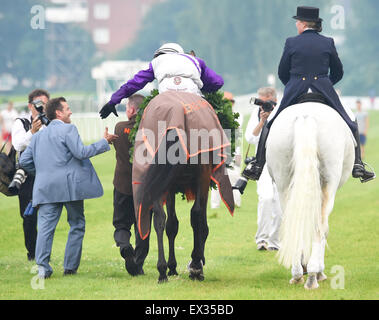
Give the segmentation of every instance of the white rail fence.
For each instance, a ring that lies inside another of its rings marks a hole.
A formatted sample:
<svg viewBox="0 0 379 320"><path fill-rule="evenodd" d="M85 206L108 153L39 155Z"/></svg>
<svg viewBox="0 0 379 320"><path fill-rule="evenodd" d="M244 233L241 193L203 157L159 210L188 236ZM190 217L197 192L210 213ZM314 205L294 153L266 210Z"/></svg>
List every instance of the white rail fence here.
<svg viewBox="0 0 379 320"><path fill-rule="evenodd" d="M119 117L115 116L111 113L107 119L101 119L98 112L82 113L76 113L75 111L71 117L72 123L76 125L79 131L81 137L84 142L93 142L102 138L106 127L108 127L109 131L113 134L116 123L120 121L126 121L127 119L125 111L118 111ZM240 113L241 116L240 123L244 123L241 121L244 117L246 122L249 116L254 109L254 107L249 103L252 96L258 96L254 94L235 97L236 102L235 105L235 111ZM355 103L358 98L362 101L363 109L379 109L379 99L376 99L374 108L372 107L370 99L367 97L341 97L341 103L348 106L354 110L355 108ZM281 97L279 95L279 102Z"/></svg>

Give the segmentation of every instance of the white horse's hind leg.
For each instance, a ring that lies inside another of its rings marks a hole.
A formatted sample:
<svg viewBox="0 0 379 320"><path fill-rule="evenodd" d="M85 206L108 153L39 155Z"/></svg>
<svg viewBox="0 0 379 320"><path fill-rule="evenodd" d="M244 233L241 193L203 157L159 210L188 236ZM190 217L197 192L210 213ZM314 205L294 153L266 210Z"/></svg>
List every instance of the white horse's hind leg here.
<svg viewBox="0 0 379 320"><path fill-rule="evenodd" d="M317 235L315 240L312 245L312 249L311 256L307 265L308 274L309 274L306 284L303 286L307 289L314 289L318 288L318 283L327 279L326 275L323 272L325 268L324 260L326 240L326 235L328 232L328 216L332 209L334 202L334 196L331 196L327 187L323 189L323 200L321 214L321 229Z"/></svg>
<svg viewBox="0 0 379 320"><path fill-rule="evenodd" d="M325 268L324 259L325 253L326 239L324 236L323 239L321 241L320 261L320 270L317 274L317 281L320 282L321 282L327 279L327 277L323 272Z"/></svg>
<svg viewBox="0 0 379 320"><path fill-rule="evenodd" d="M321 248L319 254L320 254L319 259L320 267L319 265L319 270L317 273L317 282L321 282L327 279L327 277L324 273L325 266L324 262L326 241L327 236L329 227L328 226L328 217L333 207L334 203L335 193L329 193L330 187L328 188L323 188L323 194L322 217L322 233L323 235L321 239Z"/></svg>
<svg viewBox="0 0 379 320"><path fill-rule="evenodd" d="M292 278L289 283L291 284L295 284L304 283L303 272L303 268L299 260L298 262L294 262L292 265L291 271L292 275Z"/></svg>
<svg viewBox="0 0 379 320"><path fill-rule="evenodd" d="M314 289L318 288L317 275L320 272L321 268L320 260L321 246L321 242L317 241L314 241L312 247L312 251L310 259L307 265L308 275L307 281L306 282L304 286L307 289Z"/></svg>

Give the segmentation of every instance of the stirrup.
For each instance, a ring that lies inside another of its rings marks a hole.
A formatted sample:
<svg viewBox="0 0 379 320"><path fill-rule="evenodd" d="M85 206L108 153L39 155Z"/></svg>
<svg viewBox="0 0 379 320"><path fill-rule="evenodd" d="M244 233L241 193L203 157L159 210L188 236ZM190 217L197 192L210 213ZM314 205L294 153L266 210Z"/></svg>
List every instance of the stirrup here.
<svg viewBox="0 0 379 320"><path fill-rule="evenodd" d="M353 173L353 177L355 178L359 178L362 184L363 183L364 183L372 180L376 178L376 175L374 169L368 164L362 161L362 163L360 164L354 164ZM361 173L363 174L354 174L354 168L358 167ZM365 167L366 165L370 168L372 172L366 170Z"/></svg>

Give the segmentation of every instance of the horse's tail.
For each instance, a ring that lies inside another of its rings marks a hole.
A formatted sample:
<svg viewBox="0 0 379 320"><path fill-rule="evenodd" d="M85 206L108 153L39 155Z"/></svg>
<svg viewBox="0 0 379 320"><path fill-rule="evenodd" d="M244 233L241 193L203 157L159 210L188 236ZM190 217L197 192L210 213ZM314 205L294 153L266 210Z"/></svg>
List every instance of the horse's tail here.
<svg viewBox="0 0 379 320"><path fill-rule="evenodd" d="M322 193L320 180L317 135L317 125L315 121L312 117L306 117L300 116L295 120L294 127L292 169L292 176L287 195L287 204L285 208L280 232L281 238L281 244L279 252L279 262L288 268L295 262L302 260L302 264L307 264L310 258L313 241L321 229L321 207Z"/></svg>
<svg viewBox="0 0 379 320"><path fill-rule="evenodd" d="M175 141L166 140L161 143L158 151L155 156L152 163L142 178L141 186L137 195L137 199L139 199L143 207L151 206L153 202L160 199L164 193L168 191L175 182L181 169L180 163L172 164L165 156L162 164L159 159L159 154L167 155L167 151L169 150L172 145L178 142L178 138L177 135ZM183 160L179 161L182 162Z"/></svg>

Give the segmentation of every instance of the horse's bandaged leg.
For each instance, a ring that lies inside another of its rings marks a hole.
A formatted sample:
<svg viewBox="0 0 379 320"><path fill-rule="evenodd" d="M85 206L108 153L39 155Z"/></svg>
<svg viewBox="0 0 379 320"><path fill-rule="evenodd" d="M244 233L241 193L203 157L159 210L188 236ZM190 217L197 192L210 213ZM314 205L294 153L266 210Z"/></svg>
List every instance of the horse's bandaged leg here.
<svg viewBox="0 0 379 320"><path fill-rule="evenodd" d="M310 259L307 265L308 274L309 273L316 273L322 271L321 268L321 261L320 261L322 250L320 241L314 241L312 245L312 250Z"/></svg>
<svg viewBox="0 0 379 320"><path fill-rule="evenodd" d="M292 278L290 281L290 284L304 283L303 273L303 269L301 264L300 261L296 263L293 263L292 266L291 270Z"/></svg>

